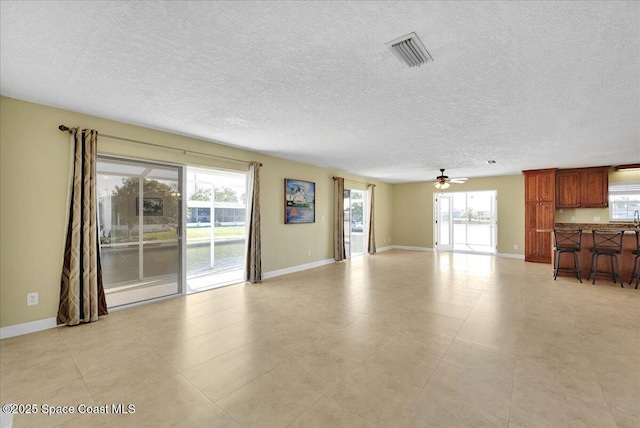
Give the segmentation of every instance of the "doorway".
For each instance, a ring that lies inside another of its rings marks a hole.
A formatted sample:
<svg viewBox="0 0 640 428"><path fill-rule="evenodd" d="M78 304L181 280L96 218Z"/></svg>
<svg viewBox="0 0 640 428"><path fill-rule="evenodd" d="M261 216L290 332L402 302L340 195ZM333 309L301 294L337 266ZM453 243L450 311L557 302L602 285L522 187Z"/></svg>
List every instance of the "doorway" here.
<svg viewBox="0 0 640 428"><path fill-rule="evenodd" d="M104 288L108 307L114 307L181 293L181 231L182 217L181 201L182 185L182 167L171 165L98 156L96 164L101 262Z"/></svg>
<svg viewBox="0 0 640 428"><path fill-rule="evenodd" d="M459 192L451 192L444 194L435 194L435 225L436 249L440 251L448 251L491 254L496 254L497 250L497 190L487 191Z"/></svg>
<svg viewBox="0 0 640 428"><path fill-rule="evenodd" d="M346 257L350 257L363 254L367 252L366 230L365 226L367 223L365 205L366 207L366 191L362 190L348 189L344 189L344 231L345 249Z"/></svg>

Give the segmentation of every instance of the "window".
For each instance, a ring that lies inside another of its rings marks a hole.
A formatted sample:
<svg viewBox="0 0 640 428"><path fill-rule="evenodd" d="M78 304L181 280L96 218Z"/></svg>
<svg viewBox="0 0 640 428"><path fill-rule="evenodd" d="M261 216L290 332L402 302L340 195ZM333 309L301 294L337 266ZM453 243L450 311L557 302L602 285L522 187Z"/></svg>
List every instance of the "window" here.
<svg viewBox="0 0 640 428"><path fill-rule="evenodd" d="M615 182L609 184L609 215L610 221L633 221L634 215L634 211L640 210L640 182Z"/></svg>

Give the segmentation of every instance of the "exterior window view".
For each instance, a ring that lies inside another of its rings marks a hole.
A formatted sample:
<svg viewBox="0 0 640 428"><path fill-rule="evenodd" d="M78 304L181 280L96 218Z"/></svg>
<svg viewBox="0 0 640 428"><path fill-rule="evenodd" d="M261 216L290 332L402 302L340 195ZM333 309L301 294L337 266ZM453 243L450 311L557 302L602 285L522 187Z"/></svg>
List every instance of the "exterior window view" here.
<svg viewBox="0 0 640 428"><path fill-rule="evenodd" d="M186 185L186 249L187 293L198 291L241 281L244 274L245 248L246 188L246 174L227 172L223 171L188 167Z"/></svg>
<svg viewBox="0 0 640 428"><path fill-rule="evenodd" d="M437 221L435 225L436 237L436 246L439 251L450 251L495 254L497 238L497 212L496 191L476 191L472 192L451 192L435 194L435 204Z"/></svg>
<svg viewBox="0 0 640 428"><path fill-rule="evenodd" d="M181 218L181 167L103 157L97 161L97 183L101 261L105 291L108 306L113 307L180 293L180 245L179 241Z"/></svg>
<svg viewBox="0 0 640 428"><path fill-rule="evenodd" d="M344 189L344 229L345 251L347 257L349 257L363 254L367 252L365 228L366 203L365 199L366 195L366 191L360 190Z"/></svg>

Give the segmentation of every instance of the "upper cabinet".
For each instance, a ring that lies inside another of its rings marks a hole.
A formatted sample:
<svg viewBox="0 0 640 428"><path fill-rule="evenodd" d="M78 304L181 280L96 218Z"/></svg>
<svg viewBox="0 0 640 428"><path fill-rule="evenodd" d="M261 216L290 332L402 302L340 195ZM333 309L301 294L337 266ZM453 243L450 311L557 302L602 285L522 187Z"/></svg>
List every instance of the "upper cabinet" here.
<svg viewBox="0 0 640 428"><path fill-rule="evenodd" d="M597 167L593 168L567 169L557 171L556 176L556 208L603 208L608 206L608 173L609 167Z"/></svg>
<svg viewBox="0 0 640 428"><path fill-rule="evenodd" d="M582 174L577 170L558 170L556 174L556 206L559 208L576 208L581 206L581 198Z"/></svg>
<svg viewBox="0 0 640 428"><path fill-rule="evenodd" d="M556 169L543 169L541 170L534 170L522 171L525 175L525 202L554 202L555 182L555 175Z"/></svg>

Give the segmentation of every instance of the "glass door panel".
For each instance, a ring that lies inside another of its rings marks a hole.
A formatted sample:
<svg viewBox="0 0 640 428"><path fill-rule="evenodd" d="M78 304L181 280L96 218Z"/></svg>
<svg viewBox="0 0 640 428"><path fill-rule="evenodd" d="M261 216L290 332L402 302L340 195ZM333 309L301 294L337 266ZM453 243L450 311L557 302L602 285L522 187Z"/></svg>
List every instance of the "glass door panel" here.
<svg viewBox="0 0 640 428"><path fill-rule="evenodd" d="M246 239L246 174L209 169L188 167L187 172L186 256L187 270L187 294L243 281L244 276Z"/></svg>
<svg viewBox="0 0 640 428"><path fill-rule="evenodd" d="M351 199L350 195L351 191L348 189L344 189L344 220L344 236L345 256L350 258L351 254Z"/></svg>
<svg viewBox="0 0 640 428"><path fill-rule="evenodd" d="M453 249L453 198L449 195L441 194L436 196L436 227L437 235L436 248L440 251L449 251Z"/></svg>
<svg viewBox="0 0 640 428"><path fill-rule="evenodd" d="M180 277L181 167L103 157L99 157L97 164L98 180L97 180L103 278L108 306L112 307L180 293Z"/></svg>
<svg viewBox="0 0 640 428"><path fill-rule="evenodd" d="M450 193L446 196L453 198L453 250L458 251L486 253L496 253L497 212L496 191L475 191L473 192L460 192Z"/></svg>
<svg viewBox="0 0 640 428"><path fill-rule="evenodd" d="M350 209L351 217L350 215L351 251L351 256L366 253L366 248L364 236L365 212L365 192L358 190L350 190L350 197L351 204Z"/></svg>

